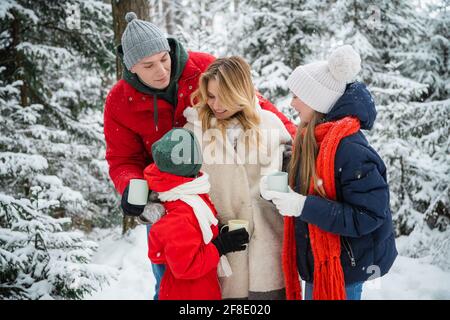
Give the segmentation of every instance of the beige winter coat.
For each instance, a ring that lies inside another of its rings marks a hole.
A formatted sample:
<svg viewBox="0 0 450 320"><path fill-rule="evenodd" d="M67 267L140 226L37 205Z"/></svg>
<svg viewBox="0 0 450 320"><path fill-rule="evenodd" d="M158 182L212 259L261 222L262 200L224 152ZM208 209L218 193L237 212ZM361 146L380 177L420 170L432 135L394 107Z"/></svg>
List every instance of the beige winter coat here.
<svg viewBox="0 0 450 320"><path fill-rule="evenodd" d="M256 108L261 119L260 128L262 132L261 147L255 147L256 143L252 143L251 151L246 154L245 150L244 133L237 121L234 122L235 130L227 131L226 142L221 135L216 135L216 141L211 144L209 134L202 134L201 123L196 109L188 108L183 112L188 122L184 128L193 131L202 146L203 154L203 160L202 171L209 173L211 186L210 196L217 209L219 222L225 224L232 219L244 219L249 221L250 241L247 250L226 254L232 269L232 276L220 278L222 293L223 298L250 298L270 299L279 298L284 286L281 261L281 255L283 232L283 220L273 204L260 197L259 184L261 176L272 172L281 170L282 162L282 153L284 146L291 138L280 119L274 114L269 111L263 110L257 103ZM220 150L221 146L225 150L224 154L234 161L224 163L212 155L211 150ZM261 158L253 158L260 152ZM212 164L212 160L219 160Z"/></svg>

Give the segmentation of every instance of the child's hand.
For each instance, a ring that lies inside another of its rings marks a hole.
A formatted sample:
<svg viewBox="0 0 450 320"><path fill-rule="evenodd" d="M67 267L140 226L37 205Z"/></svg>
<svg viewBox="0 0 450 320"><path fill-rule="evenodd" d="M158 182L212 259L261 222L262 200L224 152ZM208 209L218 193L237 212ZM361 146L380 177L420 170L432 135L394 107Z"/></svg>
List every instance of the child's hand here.
<svg viewBox="0 0 450 320"><path fill-rule="evenodd" d="M138 217L138 221L142 224L153 224L157 222L162 216L166 214L165 208L164 207L161 203L149 202L145 207L142 214Z"/></svg>
<svg viewBox="0 0 450 320"><path fill-rule="evenodd" d="M219 230L219 234L220 233L228 232L229 230L229 229L228 225L224 224L223 224L219 222L218 226Z"/></svg>
<svg viewBox="0 0 450 320"><path fill-rule="evenodd" d="M246 245L249 241L249 235L245 228L240 229L234 230L229 232L227 231L220 234L211 242L216 246L220 256L232 252L246 250Z"/></svg>

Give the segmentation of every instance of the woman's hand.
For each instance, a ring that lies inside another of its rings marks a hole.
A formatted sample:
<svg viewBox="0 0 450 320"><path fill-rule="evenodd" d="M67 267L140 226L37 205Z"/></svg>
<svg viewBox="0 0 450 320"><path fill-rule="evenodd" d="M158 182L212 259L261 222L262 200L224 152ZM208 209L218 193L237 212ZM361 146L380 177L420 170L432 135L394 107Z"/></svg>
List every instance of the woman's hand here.
<svg viewBox="0 0 450 320"><path fill-rule="evenodd" d="M290 216L297 217L301 214L304 204L306 197L294 191L288 186L289 191L287 193L274 191L268 189L267 180L267 176L263 176L260 181L260 192L262 197L267 200L272 201L277 208L280 214L284 216Z"/></svg>

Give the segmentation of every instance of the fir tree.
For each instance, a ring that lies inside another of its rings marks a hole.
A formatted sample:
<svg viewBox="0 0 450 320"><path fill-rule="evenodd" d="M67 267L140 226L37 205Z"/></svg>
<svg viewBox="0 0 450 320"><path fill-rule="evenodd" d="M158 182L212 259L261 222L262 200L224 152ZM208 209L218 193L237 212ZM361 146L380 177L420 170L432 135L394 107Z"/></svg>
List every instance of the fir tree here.
<svg viewBox="0 0 450 320"><path fill-rule="evenodd" d="M434 13L417 10L411 1L376 1L372 2L340 0L335 2L329 10L330 28L325 39L330 42L331 48L344 44L351 44L360 53L362 61L362 71L358 79L367 84L375 98L378 114L374 130L368 133L369 139L387 163L389 180L391 189L391 201L397 234L409 234L417 224L426 219L434 229L439 219L442 228L442 218L448 215L448 178L450 170L448 153L449 119L450 106L444 83L448 76L446 54L448 44L439 33L445 23L437 19L433 25L426 17ZM443 101L432 101L432 97L440 97ZM429 217L440 215L432 221Z"/></svg>
<svg viewBox="0 0 450 320"><path fill-rule="evenodd" d="M97 246L94 242L84 240L84 235L80 232L69 231L70 219L66 218L57 219L50 217L48 213L53 207L58 205L58 201L49 201L40 197L41 187L35 185L31 190L31 197L17 199L0 192L0 299L79 299L94 290L99 290L103 285L116 276L116 271L111 268L90 263L91 258Z"/></svg>
<svg viewBox="0 0 450 320"><path fill-rule="evenodd" d="M89 229L93 226L107 226L116 223L119 217L117 198L107 173L107 165L104 159L103 119L102 114L104 98L112 82L114 60L111 24L111 7L99 0L57 3L42 1L10 0L2 4L0 14L3 39L0 44L2 85L7 93L14 88L14 99L3 98L1 109L1 123L0 154L8 154L7 159L15 166L13 154L41 155L49 162L45 174L54 178L50 179L39 176L28 176L28 185L15 184L16 176L2 177L1 190L27 198L30 185L41 185L47 197L60 201L61 207L55 209L54 215L72 217L74 224ZM77 206L68 205L76 200Z"/></svg>
<svg viewBox="0 0 450 320"><path fill-rule="evenodd" d="M9 299L72 298L77 299L100 286L113 276L112 270L89 263L96 245L84 239L83 233L72 231L74 227L89 230L94 226L111 226L119 216L117 198L107 173L102 128L103 101L112 78L114 57L108 39L112 41L112 32L110 6L100 1L70 1L62 3L43 1L7 0L0 5L0 26L1 30L0 53L0 231L1 297Z"/></svg>
<svg viewBox="0 0 450 320"><path fill-rule="evenodd" d="M242 2L240 11L241 17L233 32L237 46L251 65L255 75L255 82L258 89L269 98L274 99L288 94L285 81L294 68L305 62L305 58L311 53L312 47L316 45L318 39L323 29L318 19L318 9L324 4L320 2L304 1L258 1L248 0Z"/></svg>

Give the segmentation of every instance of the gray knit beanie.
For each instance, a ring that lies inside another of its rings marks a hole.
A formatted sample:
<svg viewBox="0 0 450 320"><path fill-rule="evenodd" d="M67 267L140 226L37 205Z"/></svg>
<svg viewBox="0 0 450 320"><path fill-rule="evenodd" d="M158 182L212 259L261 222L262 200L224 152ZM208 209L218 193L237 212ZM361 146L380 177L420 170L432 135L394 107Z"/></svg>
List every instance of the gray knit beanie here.
<svg viewBox="0 0 450 320"><path fill-rule="evenodd" d="M170 51L170 47L167 39L163 32L155 25L146 21L137 19L137 15L133 12L128 12L125 16L125 18L128 23L126 28L123 33L121 40L124 56L124 62L128 70L132 70L130 69L143 58L165 51Z"/></svg>

